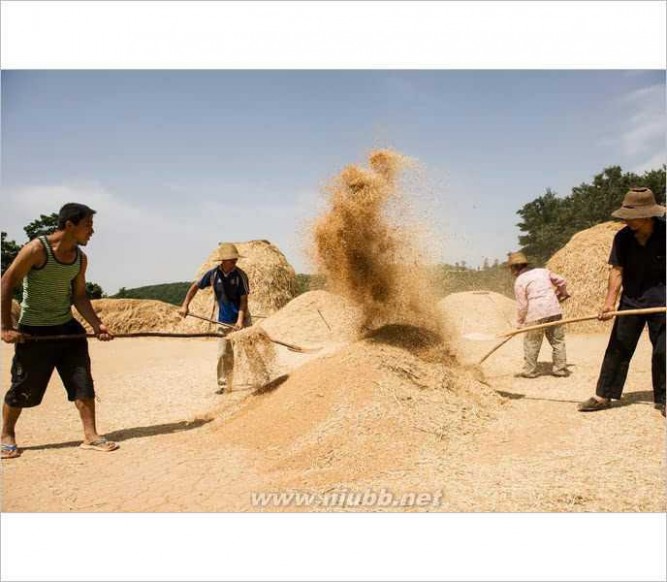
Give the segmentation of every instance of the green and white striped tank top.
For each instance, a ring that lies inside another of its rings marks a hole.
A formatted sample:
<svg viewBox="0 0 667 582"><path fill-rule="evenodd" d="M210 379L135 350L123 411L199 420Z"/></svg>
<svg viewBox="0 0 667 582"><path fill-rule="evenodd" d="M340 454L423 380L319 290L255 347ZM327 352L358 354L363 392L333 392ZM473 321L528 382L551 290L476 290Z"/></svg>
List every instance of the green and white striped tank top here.
<svg viewBox="0 0 667 582"><path fill-rule="evenodd" d="M77 246L75 260L69 264L58 261L46 237L42 236L38 238L44 247L46 254L46 263L41 267L32 269L24 279L23 284L23 298L21 306L20 324L35 326L46 326L63 324L72 319L71 307L72 303L72 281L79 274L81 266L81 252Z"/></svg>

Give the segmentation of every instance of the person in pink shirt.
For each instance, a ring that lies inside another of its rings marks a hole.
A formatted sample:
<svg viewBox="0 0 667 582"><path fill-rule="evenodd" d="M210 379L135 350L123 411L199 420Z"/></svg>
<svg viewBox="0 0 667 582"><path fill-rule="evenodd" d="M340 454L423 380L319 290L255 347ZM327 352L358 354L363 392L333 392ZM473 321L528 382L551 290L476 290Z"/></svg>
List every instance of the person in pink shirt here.
<svg viewBox="0 0 667 582"><path fill-rule="evenodd" d="M517 326L520 327L552 322L562 319L562 311L560 303L569 297L566 287L566 279L544 268L531 268L524 254L519 251L508 255L508 265L512 274L516 278L514 289L517 305ZM566 358L564 326L559 325L539 330L524 333L524 367L519 376L527 378L538 377L537 362L544 335L553 349L553 376L564 377L569 375Z"/></svg>

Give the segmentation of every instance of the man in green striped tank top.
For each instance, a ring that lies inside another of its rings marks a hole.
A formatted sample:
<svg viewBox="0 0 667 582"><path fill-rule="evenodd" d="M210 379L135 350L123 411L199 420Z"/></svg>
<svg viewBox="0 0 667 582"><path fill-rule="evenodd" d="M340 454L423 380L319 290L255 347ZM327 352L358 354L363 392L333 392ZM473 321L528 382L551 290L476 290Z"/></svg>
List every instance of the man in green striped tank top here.
<svg viewBox="0 0 667 582"><path fill-rule="evenodd" d="M23 247L1 279L1 328L2 340L16 345L12 367L12 384L5 396L3 407L3 422L1 438L3 459L19 457L20 451L16 442L15 427L22 410L40 404L54 369L58 371L67 392L68 400L74 402L82 420L84 437L81 448L106 452L114 450L119 446L97 434L95 412L95 393L86 338L35 341L30 339L40 336L69 335L77 336L85 333L83 326L72 316L72 304L91 326L97 338L105 342L114 338L96 314L86 293L86 274L87 258L79 246L85 246L93 233L93 216L96 212L83 204L67 203L59 211L58 230L52 234L32 240ZM11 311L12 291L23 282L23 300L17 329L12 328Z"/></svg>

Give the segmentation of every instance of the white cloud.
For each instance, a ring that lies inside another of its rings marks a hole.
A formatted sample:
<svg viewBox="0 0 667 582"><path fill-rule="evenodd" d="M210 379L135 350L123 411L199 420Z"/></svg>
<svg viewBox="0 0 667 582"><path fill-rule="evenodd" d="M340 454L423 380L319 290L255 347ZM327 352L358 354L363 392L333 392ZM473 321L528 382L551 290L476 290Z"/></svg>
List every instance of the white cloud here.
<svg viewBox="0 0 667 582"><path fill-rule="evenodd" d="M643 160L636 165L648 169L652 169L660 166L665 160L665 87L662 83L636 90L624 96L620 101L621 107L620 116L627 121L622 122L620 134L618 140L624 154L634 159ZM657 164L649 168L644 166L650 161Z"/></svg>
<svg viewBox="0 0 667 582"><path fill-rule="evenodd" d="M307 220L315 212L314 194L300 193L295 204L257 204L229 203L193 198L174 206L161 205L154 200L128 201L99 184L62 184L33 186L4 191L3 218L2 230L19 243L26 242L22 227L41 215L56 212L65 202L82 202L96 210L94 234L86 249L90 262L87 278L100 284L107 293L115 293L120 286L131 287L192 279L200 265L220 241L245 241L255 239L266 239L277 245L286 255L297 271L304 270L303 250Z"/></svg>
<svg viewBox="0 0 667 582"><path fill-rule="evenodd" d="M631 171L637 174L641 174L647 171L658 169L667 163L667 152L663 147L663 150L653 155L644 161L631 168L630 171Z"/></svg>

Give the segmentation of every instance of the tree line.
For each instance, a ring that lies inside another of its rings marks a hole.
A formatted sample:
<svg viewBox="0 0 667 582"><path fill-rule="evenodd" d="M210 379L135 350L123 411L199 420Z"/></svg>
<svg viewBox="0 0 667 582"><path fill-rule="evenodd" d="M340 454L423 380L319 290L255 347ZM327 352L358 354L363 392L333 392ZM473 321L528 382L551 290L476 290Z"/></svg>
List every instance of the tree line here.
<svg viewBox="0 0 667 582"><path fill-rule="evenodd" d="M573 188L568 196L560 197L549 188L540 196L517 211L522 220L517 225L524 234L519 236L520 249L534 265L544 265L552 255L566 244L573 235L580 231L613 219L610 214L620 206L626 192L633 187L648 187L653 191L659 204L663 204L665 199L666 165L660 169L647 171L640 175L630 172L623 172L620 166L610 166L594 177L592 183L583 183Z"/></svg>

